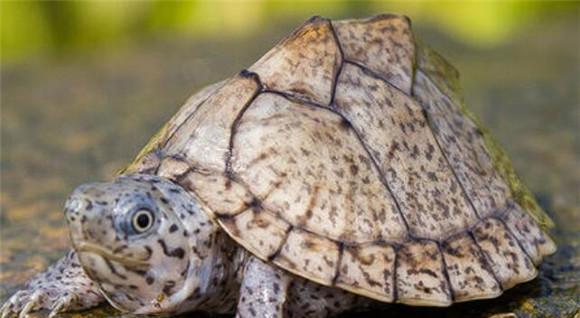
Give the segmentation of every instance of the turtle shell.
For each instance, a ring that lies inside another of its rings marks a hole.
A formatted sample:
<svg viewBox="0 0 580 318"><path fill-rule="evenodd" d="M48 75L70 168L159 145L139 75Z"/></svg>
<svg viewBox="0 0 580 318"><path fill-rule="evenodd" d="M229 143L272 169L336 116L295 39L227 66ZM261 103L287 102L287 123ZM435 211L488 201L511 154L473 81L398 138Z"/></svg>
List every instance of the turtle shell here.
<svg viewBox="0 0 580 318"><path fill-rule="evenodd" d="M384 302L397 302L414 305L447 306L454 302L496 297L505 289L534 278L542 258L555 251L555 245L539 225L549 226L550 222L515 175L507 158L464 106L459 92L458 73L436 53L415 41L408 17L381 15L365 20L332 21L318 17L312 18L276 46L251 67L227 81L208 87L190 99L143 151L126 172L156 173L180 184L195 196L208 214L238 243L256 256L297 275L327 286L334 286Z"/></svg>

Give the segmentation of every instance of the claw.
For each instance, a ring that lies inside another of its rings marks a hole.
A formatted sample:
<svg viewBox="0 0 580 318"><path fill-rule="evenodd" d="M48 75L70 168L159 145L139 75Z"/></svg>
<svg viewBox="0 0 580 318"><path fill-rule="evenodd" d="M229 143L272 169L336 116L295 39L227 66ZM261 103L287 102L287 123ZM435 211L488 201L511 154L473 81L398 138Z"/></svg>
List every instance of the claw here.
<svg viewBox="0 0 580 318"><path fill-rule="evenodd" d="M38 304L41 297L42 292L40 291L35 291L30 297L27 302L18 316L18 318L23 318L27 317L28 313L32 311L37 304Z"/></svg>
<svg viewBox="0 0 580 318"><path fill-rule="evenodd" d="M48 318L52 318L56 316L61 310L64 307L65 303L64 299L60 299L62 300L59 300L51 310L51 311L48 316Z"/></svg>
<svg viewBox="0 0 580 318"><path fill-rule="evenodd" d="M72 295L68 295L60 299L52 306L50 314L49 313L48 318L52 318L54 317L61 312L62 309L69 306L72 300Z"/></svg>
<svg viewBox="0 0 580 318"><path fill-rule="evenodd" d="M2 318L8 318L12 312L11 308L12 304L13 303L7 302L2 306L2 307L0 311L1 317Z"/></svg>
<svg viewBox="0 0 580 318"><path fill-rule="evenodd" d="M16 312L14 308L19 299L25 297L27 293L26 291L19 291L16 293L8 299L0 309L0 314L1 314L0 318L7 318L11 316L13 315L11 314L16 314Z"/></svg>
<svg viewBox="0 0 580 318"><path fill-rule="evenodd" d="M7 316L11 313L11 309L10 311L8 310L5 311L0 314L2 314L1 318L7 318L10 316Z"/></svg>
<svg viewBox="0 0 580 318"><path fill-rule="evenodd" d="M11 304L10 300L9 300L5 302L0 309L0 318L7 318L11 310L9 310Z"/></svg>

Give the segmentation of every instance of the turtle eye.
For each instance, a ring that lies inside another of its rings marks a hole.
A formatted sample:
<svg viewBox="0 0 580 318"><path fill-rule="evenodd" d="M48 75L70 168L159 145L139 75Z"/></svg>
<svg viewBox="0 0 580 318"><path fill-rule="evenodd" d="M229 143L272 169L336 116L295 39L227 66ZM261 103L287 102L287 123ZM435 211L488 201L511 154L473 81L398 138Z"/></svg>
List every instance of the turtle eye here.
<svg viewBox="0 0 580 318"><path fill-rule="evenodd" d="M133 230L137 233L142 233L146 231L151 228L154 222L154 217L153 213L149 210L145 209L141 209L134 213L134 214L132 218L132 224Z"/></svg>

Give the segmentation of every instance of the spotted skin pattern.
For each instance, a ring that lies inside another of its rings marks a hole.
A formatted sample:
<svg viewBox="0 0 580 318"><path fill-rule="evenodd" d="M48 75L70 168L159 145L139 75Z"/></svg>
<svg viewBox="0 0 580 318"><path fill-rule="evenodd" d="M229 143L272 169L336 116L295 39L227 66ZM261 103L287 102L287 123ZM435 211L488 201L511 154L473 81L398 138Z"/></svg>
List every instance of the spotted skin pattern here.
<svg viewBox="0 0 580 318"><path fill-rule="evenodd" d="M25 317L27 313L40 309L50 309L49 318L62 311L78 310L93 307L104 301L104 298L99 291L96 283L87 276L80 266L77 253L72 249L61 259L51 266L44 272L33 277L24 288L11 297L3 306L0 311L3 318L18 314Z"/></svg>
<svg viewBox="0 0 580 318"><path fill-rule="evenodd" d="M244 268L242 286L238 303L236 318L270 317L304 318L331 317L351 309L364 310L380 307L382 303L339 289L323 286L287 273L262 261L255 257L250 257Z"/></svg>
<svg viewBox="0 0 580 318"><path fill-rule="evenodd" d="M236 318L265 317L279 317L283 315L284 309L284 304L286 301L286 291L291 280L290 276L279 269L274 268L256 258L252 257L245 266L244 270L243 287L240 291L240 295L237 310Z"/></svg>
<svg viewBox="0 0 580 318"><path fill-rule="evenodd" d="M140 314L174 314L197 310L215 313L236 313L237 317L329 317L348 310L367 309L387 302L421 306L448 306L456 302L497 297L508 288L533 279L543 258L555 251L555 244L529 214L512 184L498 171L483 134L462 107L456 72L443 59L413 39L409 18L393 15L380 15L369 19L334 21L316 17L309 20L248 69L226 81L210 86L191 98L114 182L82 185L68 199L65 210L74 250L10 299L0 311L1 317L24 316L31 310L48 309L52 314L91 307L105 300L122 311Z"/></svg>
<svg viewBox="0 0 580 318"><path fill-rule="evenodd" d="M24 316L29 312L43 309L49 311L51 317L62 311L80 310L95 306L106 300L120 311L146 314L156 313L175 314L194 310L222 314L237 313L239 317L279 317L292 310L286 305L290 301L304 309L310 300L304 297L304 292L316 293L320 286L271 266L254 257L229 238L199 207L194 199L181 187L166 179L149 175L136 174L118 178L115 182L83 185L75 190L67 202L65 212L71 231L71 237L75 248L45 272L32 279L24 290L17 293L3 306L2 317ZM131 223L134 213L146 209L154 213L154 224L143 233L135 233ZM356 305L342 302L339 309L327 309L333 307L320 299L317 310L305 312L303 317L317 317L316 312L340 312ZM334 298L347 293L339 290L327 288L327 297ZM351 295L352 300L361 298Z"/></svg>

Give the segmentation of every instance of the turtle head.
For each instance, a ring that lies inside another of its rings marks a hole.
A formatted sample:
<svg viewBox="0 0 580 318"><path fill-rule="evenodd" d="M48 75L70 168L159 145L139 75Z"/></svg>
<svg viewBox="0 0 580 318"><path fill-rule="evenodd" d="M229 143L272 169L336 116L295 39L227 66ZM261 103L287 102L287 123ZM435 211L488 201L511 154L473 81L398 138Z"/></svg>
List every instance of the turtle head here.
<svg viewBox="0 0 580 318"><path fill-rule="evenodd" d="M180 186L166 179L153 176L135 174L121 177L110 183L98 183L82 185L75 190L66 203L65 212L74 248L77 252L82 266L89 277L97 283L105 296L113 306L125 312L146 313L180 311L180 307L188 297L190 305L195 293L201 293L208 287L213 265L212 256L217 227L199 207L194 198Z"/></svg>

